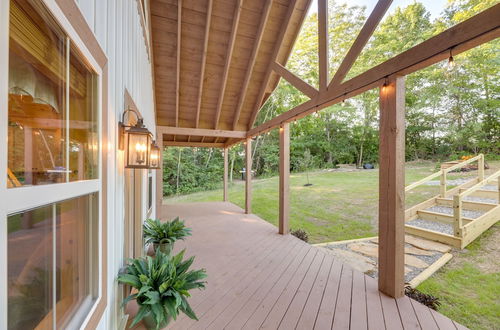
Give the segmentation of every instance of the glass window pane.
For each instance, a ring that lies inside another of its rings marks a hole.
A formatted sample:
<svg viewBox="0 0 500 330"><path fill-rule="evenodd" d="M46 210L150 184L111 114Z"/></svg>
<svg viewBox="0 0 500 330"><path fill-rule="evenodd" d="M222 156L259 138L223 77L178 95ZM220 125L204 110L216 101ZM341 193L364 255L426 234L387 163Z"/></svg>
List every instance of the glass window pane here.
<svg viewBox="0 0 500 330"><path fill-rule="evenodd" d="M41 17L31 6L24 2L22 7L15 1L11 1L10 14L9 88L8 131L8 187L16 187L26 185L37 185L64 182L66 177L65 160L65 123L66 119L65 110L65 37L54 29L46 17Z"/></svg>
<svg viewBox="0 0 500 330"><path fill-rule="evenodd" d="M70 181L93 179L98 178L98 115L96 103L97 99L97 82L96 75L76 56L76 52L72 50L70 60L70 103L69 128L70 142L69 155Z"/></svg>
<svg viewBox="0 0 500 330"><path fill-rule="evenodd" d="M43 207L9 216L7 221L8 229L8 329L32 329L36 327L40 329L52 329L52 317L51 313L53 305L52 301L53 273L53 205Z"/></svg>
<svg viewBox="0 0 500 330"><path fill-rule="evenodd" d="M56 291L57 295L56 308L57 328L68 328L70 321L80 323L87 314L96 296L97 256L97 193L65 201L57 204L56 230L56 254L57 282ZM78 320L74 319L75 314Z"/></svg>

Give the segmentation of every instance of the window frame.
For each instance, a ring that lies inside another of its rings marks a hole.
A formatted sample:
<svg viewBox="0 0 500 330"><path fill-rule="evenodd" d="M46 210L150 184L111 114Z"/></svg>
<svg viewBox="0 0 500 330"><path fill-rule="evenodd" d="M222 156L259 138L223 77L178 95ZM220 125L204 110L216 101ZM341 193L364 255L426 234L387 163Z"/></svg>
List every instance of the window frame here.
<svg viewBox="0 0 500 330"><path fill-rule="evenodd" d="M103 275L107 272L103 257L106 253L106 219L105 214L106 188L106 171L103 147L105 147L107 118L106 107L107 77L106 68L107 60L103 52L93 34L87 35L89 28L75 3L62 4L56 0L41 0L40 5L43 9L59 26L71 43L71 47L95 74L97 82L97 96L96 103L98 118L98 133L99 147L97 171L98 175L97 179L61 183L46 185L21 187L13 189L7 188L7 175L0 175L0 231L0 293L0 329L7 328L8 298L7 268L8 264L7 245L8 238L7 219L9 215L15 213L45 205L59 202L92 193L98 193L97 231L98 257L94 264L98 269L97 284L97 296L90 310L82 323L80 327L87 327L97 314L102 313L106 305L106 280ZM0 64L0 68L4 68L8 73L9 51L9 32L10 0L0 0ZM8 133L8 111L2 111L0 115L0 155L5 155L0 158L0 173L7 173L8 153L7 137ZM0 109L8 109L8 94L9 74L0 75ZM77 32L77 28L86 30ZM71 23L67 17L72 17Z"/></svg>

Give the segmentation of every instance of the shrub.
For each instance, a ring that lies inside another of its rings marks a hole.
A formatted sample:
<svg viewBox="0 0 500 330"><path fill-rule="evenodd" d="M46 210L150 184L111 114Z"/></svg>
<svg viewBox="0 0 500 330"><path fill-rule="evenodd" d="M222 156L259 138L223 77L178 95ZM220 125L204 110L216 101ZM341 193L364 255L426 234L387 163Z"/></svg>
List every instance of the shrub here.
<svg viewBox="0 0 500 330"><path fill-rule="evenodd" d="M431 295L420 292L420 291L409 286L405 286L405 295L423 304L432 309L437 310L440 304L439 299Z"/></svg>
<svg viewBox="0 0 500 330"><path fill-rule="evenodd" d="M301 229L295 229L297 230L292 230L291 233L294 236L306 242L308 242L308 234L305 230Z"/></svg>

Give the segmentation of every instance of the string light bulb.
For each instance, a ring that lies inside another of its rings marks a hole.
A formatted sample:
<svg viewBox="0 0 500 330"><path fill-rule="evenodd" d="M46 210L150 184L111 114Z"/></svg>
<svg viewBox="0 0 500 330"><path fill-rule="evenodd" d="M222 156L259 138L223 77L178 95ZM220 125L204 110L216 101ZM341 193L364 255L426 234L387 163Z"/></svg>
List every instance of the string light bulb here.
<svg viewBox="0 0 500 330"><path fill-rule="evenodd" d="M448 69L450 70L454 69L455 65L456 64L452 55L452 51L450 47L450 54L448 60Z"/></svg>

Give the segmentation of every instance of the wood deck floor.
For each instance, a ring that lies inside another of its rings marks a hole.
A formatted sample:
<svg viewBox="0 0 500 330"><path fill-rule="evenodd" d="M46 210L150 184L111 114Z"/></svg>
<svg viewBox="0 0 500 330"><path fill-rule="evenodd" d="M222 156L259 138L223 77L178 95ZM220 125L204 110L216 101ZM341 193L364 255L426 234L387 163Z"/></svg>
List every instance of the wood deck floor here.
<svg viewBox="0 0 500 330"><path fill-rule="evenodd" d="M319 249L303 242L290 235L280 236L275 227L254 215L245 215L241 209L233 204L222 203L204 203L165 205L163 212L167 219L180 216L194 232L185 242L176 243L176 251L186 248L187 255L196 255L194 267L206 268L208 276L206 289L194 291L190 300L191 306L199 318L198 322L182 316L170 325L169 329L361 329L464 329L466 328L406 297L396 300L379 293L376 280L350 268Z"/></svg>

